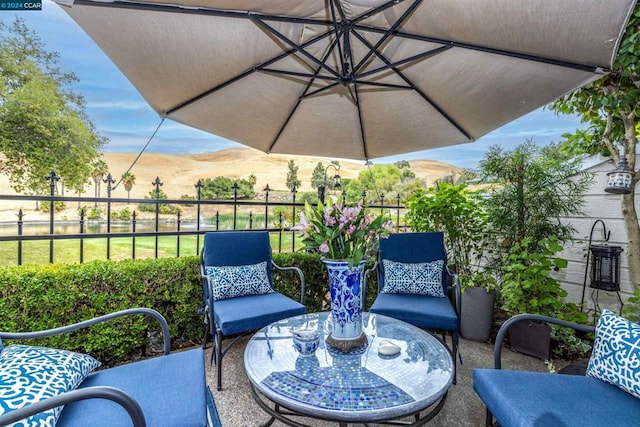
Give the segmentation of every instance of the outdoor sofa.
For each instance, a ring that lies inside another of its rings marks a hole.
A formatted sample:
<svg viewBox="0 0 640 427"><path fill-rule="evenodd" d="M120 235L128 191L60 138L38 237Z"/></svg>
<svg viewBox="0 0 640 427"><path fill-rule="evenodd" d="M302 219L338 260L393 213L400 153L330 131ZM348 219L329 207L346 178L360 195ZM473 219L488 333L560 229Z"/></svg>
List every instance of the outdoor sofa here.
<svg viewBox="0 0 640 427"><path fill-rule="evenodd" d="M155 318L161 326L164 340L164 355L101 370L92 371L100 364L90 356L78 353L35 346L13 345L2 348L0 352L0 415L0 426L11 425L27 417L31 417L28 422L20 422L16 425L97 426L154 426L220 426L215 406L205 382L204 354L201 347L170 354L169 328L164 318L156 311L144 308L135 308L106 315L72 325L40 332L20 333L0 332L0 338L7 340L37 338L71 332L122 316L141 314ZM59 405L64 405L63 410L55 409Z"/></svg>
<svg viewBox="0 0 640 427"><path fill-rule="evenodd" d="M496 339L494 355L495 369L473 369L473 388L487 407L486 426L493 425L494 419L502 427L617 426L615 427L640 426L640 325L624 319L609 311L604 310L596 327L576 324L545 316L525 314L512 317L501 326ZM586 375L569 375L502 370L501 365L502 342L510 326L521 321L540 321L569 327L584 332L597 332Z"/></svg>

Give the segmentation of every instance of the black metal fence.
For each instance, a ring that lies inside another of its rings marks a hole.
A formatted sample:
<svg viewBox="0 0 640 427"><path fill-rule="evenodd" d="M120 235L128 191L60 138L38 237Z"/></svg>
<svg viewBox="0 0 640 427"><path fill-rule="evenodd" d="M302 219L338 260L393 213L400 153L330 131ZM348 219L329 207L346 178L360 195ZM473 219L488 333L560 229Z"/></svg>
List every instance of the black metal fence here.
<svg viewBox="0 0 640 427"><path fill-rule="evenodd" d="M272 245L277 252L294 251L301 247L299 232L293 228L300 212L304 209L304 203L296 200L297 190L293 190L284 197L279 192L281 201L270 200L270 194L275 193L268 186L253 200L240 200L238 196L238 185L233 186L233 200L202 200L203 183L199 181L194 186L196 196L192 199L169 199L161 198L162 181L158 178L153 182L155 198L133 199L112 197L112 185L114 181L109 174L104 181L107 185L107 197L72 197L57 194L57 177L53 171L46 179L50 182L50 196L0 195L0 200L32 202L49 212L48 221L29 221L22 209L16 212L17 221L2 223L0 227L0 252L4 258L0 265L21 265L26 262L34 262L32 257L27 256L30 242L39 242L38 263L49 262L87 262L87 246L92 242L99 242L100 251L107 260L112 259L113 251L113 242L117 242L117 259L174 256L198 254L201 248L201 237L205 232L225 230L267 230L271 235ZM404 209L399 194L392 203L388 203L383 196L374 201L364 192L362 198L370 209L379 209L390 214L397 228L403 228L401 221ZM77 219L67 219L70 206L77 202ZM115 207L125 205L126 218L122 219ZM54 245L58 241L67 241L64 253ZM90 259L96 259L96 248L92 247ZM138 206L138 210L128 211L131 205ZM63 205L66 210L59 210Z"/></svg>

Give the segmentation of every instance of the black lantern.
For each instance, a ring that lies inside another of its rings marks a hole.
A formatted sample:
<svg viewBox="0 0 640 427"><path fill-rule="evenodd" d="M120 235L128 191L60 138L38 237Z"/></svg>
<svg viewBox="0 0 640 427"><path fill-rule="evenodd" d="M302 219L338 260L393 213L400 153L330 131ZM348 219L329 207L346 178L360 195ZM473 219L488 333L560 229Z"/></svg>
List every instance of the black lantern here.
<svg viewBox="0 0 640 427"><path fill-rule="evenodd" d="M324 203L328 169L332 167L337 171L333 178L333 188L341 188L341 178L338 173L340 169L340 164L337 165L332 163L327 166L324 171L324 175L323 184L318 185L318 197L321 202Z"/></svg>
<svg viewBox="0 0 640 427"><path fill-rule="evenodd" d="M620 289L620 255L623 250L621 246L595 245L589 247L592 257L591 282L590 287L595 289L618 292Z"/></svg>
<svg viewBox="0 0 640 427"><path fill-rule="evenodd" d="M608 180L607 187L605 188L605 192L615 194L631 194L631 183L634 172L629 169L626 158L625 156L621 156L619 163L616 169L608 173L607 172Z"/></svg>

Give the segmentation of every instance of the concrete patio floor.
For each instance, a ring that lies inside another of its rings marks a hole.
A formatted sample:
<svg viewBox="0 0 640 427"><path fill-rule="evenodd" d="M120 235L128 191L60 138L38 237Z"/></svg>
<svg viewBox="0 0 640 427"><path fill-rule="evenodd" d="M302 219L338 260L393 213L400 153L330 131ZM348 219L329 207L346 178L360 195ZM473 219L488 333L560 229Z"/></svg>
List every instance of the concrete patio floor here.
<svg viewBox="0 0 640 427"><path fill-rule="evenodd" d="M215 367L209 368L208 362L211 350L211 344L207 345L206 355L207 367L207 382L213 393L223 427L247 427L260 426L270 418L257 404L251 395L249 384L244 368L243 361L244 349L249 337L245 337L228 352L223 361L223 390L216 391L216 376ZM472 389L472 368L493 368L493 344L477 342L461 339L460 348L464 364L458 364L457 384L451 386L445 405L441 411L428 425L441 427L462 426L483 426L485 418L484 406ZM549 371L543 360L512 352L506 347L503 351L503 368L544 372ZM298 422L310 426L337 426L336 422L319 421L308 418L295 418ZM554 361L558 370L566 364ZM273 426L285 426L279 422L275 422ZM378 425L372 422L370 426Z"/></svg>

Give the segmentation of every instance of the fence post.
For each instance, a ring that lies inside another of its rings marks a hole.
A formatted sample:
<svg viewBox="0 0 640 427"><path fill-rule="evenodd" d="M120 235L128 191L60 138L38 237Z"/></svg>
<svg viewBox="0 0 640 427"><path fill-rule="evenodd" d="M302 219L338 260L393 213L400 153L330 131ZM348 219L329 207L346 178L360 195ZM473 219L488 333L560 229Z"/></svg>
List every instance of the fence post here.
<svg viewBox="0 0 640 427"><path fill-rule="evenodd" d="M216 211L215 218L215 230L218 231L219 231L219 211Z"/></svg>
<svg viewBox="0 0 640 427"><path fill-rule="evenodd" d="M265 193L265 229L268 230L268 211L269 201L268 203L269 197L269 193L270 189L268 183L264 189Z"/></svg>
<svg viewBox="0 0 640 427"><path fill-rule="evenodd" d="M293 195L292 199L293 203L292 210L292 225L295 225L296 211L296 196L297 190L296 186L293 186L292 190L291 190ZM295 231L292 230L292 252L295 252Z"/></svg>
<svg viewBox="0 0 640 427"><path fill-rule="evenodd" d="M281 253L282 251L282 229L283 221L282 212L279 212L279 236L278 249L278 253Z"/></svg>
<svg viewBox="0 0 640 427"><path fill-rule="evenodd" d="M380 198L381 205L380 210L381 216L384 212L384 193L381 193Z"/></svg>
<svg viewBox="0 0 640 427"><path fill-rule="evenodd" d="M152 184L155 186L155 200L156 198L155 205L155 258L158 258L158 241L159 221L159 204L160 188L163 184L157 176Z"/></svg>
<svg viewBox="0 0 640 427"><path fill-rule="evenodd" d="M249 213L249 230L252 230L253 224L253 214L251 210Z"/></svg>
<svg viewBox="0 0 640 427"><path fill-rule="evenodd" d="M107 237L107 260L110 260L110 237L109 235L111 231L111 203L110 199L111 197L112 185L115 181L110 173L108 173L106 178L102 181L107 184L107 231L108 236Z"/></svg>
<svg viewBox="0 0 640 427"><path fill-rule="evenodd" d="M50 174L45 177L49 182L50 186L50 223L49 234L52 235L54 234L54 199L56 183L60 178L56 174L53 169ZM49 253L49 262L53 263L54 259L53 255L54 247L54 240L50 238Z"/></svg>
<svg viewBox="0 0 640 427"><path fill-rule="evenodd" d="M234 198L233 219L233 230L237 230L237 203L238 191L239 187L237 183L238 182L234 182L233 187L232 186L234 193Z"/></svg>
<svg viewBox="0 0 640 427"><path fill-rule="evenodd" d="M132 214L132 231L133 235L132 240L132 259L136 259L136 235L135 237L136 229L136 211L134 210Z"/></svg>
<svg viewBox="0 0 640 427"><path fill-rule="evenodd" d="M80 236L80 255L79 253L80 260L80 264L84 263L83 262L84 256L83 258L84 252L84 240L82 236L84 232L85 214L85 209L80 208L80 224L79 222L81 238Z"/></svg>
<svg viewBox="0 0 640 427"><path fill-rule="evenodd" d="M197 191L197 205L196 226L196 230L199 232L196 236L196 255L200 254L199 253L200 237L200 227L201 205L201 191L203 187L203 183L201 179L194 185Z"/></svg>
<svg viewBox="0 0 640 427"><path fill-rule="evenodd" d="M177 246L176 253L177 258L181 257L180 256L180 238L181 214L179 210L177 213L177 231L178 233L176 237L176 242Z"/></svg>
<svg viewBox="0 0 640 427"><path fill-rule="evenodd" d="M396 226L399 231L400 225L400 203L401 197L399 193L398 193L396 197L397 203L397 224Z"/></svg>
<svg viewBox="0 0 640 427"><path fill-rule="evenodd" d="M18 224L17 222L18 230L18 236L22 236L23 232L23 219L24 215L22 209L20 209L18 215ZM22 258L23 242L20 238L18 241L18 266L22 265Z"/></svg>

